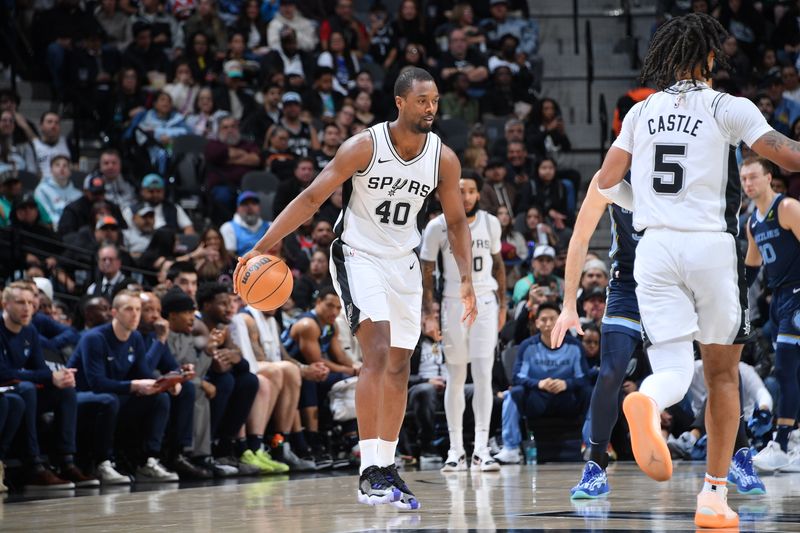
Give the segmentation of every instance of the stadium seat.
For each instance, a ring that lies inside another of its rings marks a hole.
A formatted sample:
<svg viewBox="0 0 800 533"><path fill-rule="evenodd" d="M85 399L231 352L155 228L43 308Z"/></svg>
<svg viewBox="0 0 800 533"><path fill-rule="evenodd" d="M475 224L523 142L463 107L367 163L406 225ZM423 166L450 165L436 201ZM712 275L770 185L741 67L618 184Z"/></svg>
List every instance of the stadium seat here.
<svg viewBox="0 0 800 533"><path fill-rule="evenodd" d="M207 143L207 139L205 137L197 135L182 135L173 139L173 144L172 146L173 154L176 155L187 153L203 153L205 147Z"/></svg>
<svg viewBox="0 0 800 533"><path fill-rule="evenodd" d="M276 191L279 181L276 175L268 171L251 171L244 175L241 184L241 190L268 193L273 193Z"/></svg>

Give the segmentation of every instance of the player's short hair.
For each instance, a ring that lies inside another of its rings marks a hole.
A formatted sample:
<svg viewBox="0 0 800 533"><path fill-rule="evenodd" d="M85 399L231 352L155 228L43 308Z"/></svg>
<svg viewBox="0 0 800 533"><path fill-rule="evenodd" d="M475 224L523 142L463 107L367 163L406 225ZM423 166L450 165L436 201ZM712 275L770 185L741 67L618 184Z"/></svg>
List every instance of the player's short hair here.
<svg viewBox="0 0 800 533"><path fill-rule="evenodd" d="M13 294L15 290L23 290L28 291L35 294L34 289L30 286L28 282L19 281L15 281L6 286L3 290L2 295L2 302L10 302L13 298Z"/></svg>
<svg viewBox="0 0 800 533"><path fill-rule="evenodd" d="M483 181L478 172L472 169L463 169L462 174L460 179L465 180L470 180L475 181L474 182L479 193L482 189L483 185Z"/></svg>
<svg viewBox="0 0 800 533"><path fill-rule="evenodd" d="M191 274L192 273L197 274L197 272L194 263L187 261L177 261L169 268L166 277L169 281L174 282L175 280L180 274L187 273Z"/></svg>
<svg viewBox="0 0 800 533"><path fill-rule="evenodd" d="M212 301L220 294L231 294L230 286L217 282L203 283L199 288L196 295L197 308L202 310L204 304Z"/></svg>
<svg viewBox="0 0 800 533"><path fill-rule="evenodd" d="M127 289L123 289L115 294L112 303L112 309L118 309L122 306L123 302L123 298L135 298L140 299L140 292L136 291L132 291Z"/></svg>
<svg viewBox="0 0 800 533"><path fill-rule="evenodd" d="M56 154L50 161L50 167L52 168L53 164L57 161L62 159L68 162L67 163L71 162L70 161L69 157L64 154Z"/></svg>
<svg viewBox="0 0 800 533"><path fill-rule="evenodd" d="M547 301L542 303L538 306L535 316L537 320L543 311L548 310L552 310L559 314L560 314L561 310L558 304L551 302Z"/></svg>
<svg viewBox="0 0 800 533"><path fill-rule="evenodd" d="M777 174L775 165L769 160L765 158L758 156L750 156L745 159L742 163L742 167L748 165L759 164L765 174L770 174L771 177L775 177Z"/></svg>
<svg viewBox="0 0 800 533"><path fill-rule="evenodd" d="M427 71L421 68L412 66L409 66L402 69L394 85L394 95L405 98L407 94L411 89L414 82L435 82L433 76Z"/></svg>
<svg viewBox="0 0 800 533"><path fill-rule="evenodd" d="M332 295L338 298L338 294L333 287L329 285L330 286L325 286L321 288L315 292L315 300L320 301L324 300L327 296Z"/></svg>
<svg viewBox="0 0 800 533"><path fill-rule="evenodd" d="M712 16L700 13L693 13L682 16L673 18L662 25L654 35L640 75L641 82L652 81L660 91L675 83L676 74L686 72L695 83L694 69L699 67L702 79L711 79L713 70L708 66L707 58L713 52L718 69L729 66L721 46L728 34L724 27Z"/></svg>

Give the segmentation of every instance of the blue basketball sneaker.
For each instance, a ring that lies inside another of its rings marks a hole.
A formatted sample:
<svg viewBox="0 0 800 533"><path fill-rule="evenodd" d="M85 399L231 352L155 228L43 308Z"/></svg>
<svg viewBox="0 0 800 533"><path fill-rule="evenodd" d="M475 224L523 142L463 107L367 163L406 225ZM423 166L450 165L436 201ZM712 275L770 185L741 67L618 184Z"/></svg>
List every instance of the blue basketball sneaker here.
<svg viewBox="0 0 800 533"><path fill-rule="evenodd" d="M392 505L398 508L406 510L416 510L420 508L420 504L414 495L407 486L405 482L400 476L395 464L380 469L388 482L392 484L395 489L399 490L401 494L400 498L391 502Z"/></svg>
<svg viewBox="0 0 800 533"><path fill-rule="evenodd" d="M608 494L610 490L606 473L596 462L590 461L586 463L581 480L576 486L571 489L571 499L575 500L580 499L594 499Z"/></svg>
<svg viewBox="0 0 800 533"><path fill-rule="evenodd" d="M386 479L383 469L373 465L364 470L359 479L358 500L362 504L375 505L386 504L400 500L402 495L399 489Z"/></svg>
<svg viewBox="0 0 800 533"><path fill-rule="evenodd" d="M742 448L737 451L732 460L728 476L728 481L736 485L738 493L749 495L762 495L766 493L765 486L756 473L754 469L752 456L749 448Z"/></svg>

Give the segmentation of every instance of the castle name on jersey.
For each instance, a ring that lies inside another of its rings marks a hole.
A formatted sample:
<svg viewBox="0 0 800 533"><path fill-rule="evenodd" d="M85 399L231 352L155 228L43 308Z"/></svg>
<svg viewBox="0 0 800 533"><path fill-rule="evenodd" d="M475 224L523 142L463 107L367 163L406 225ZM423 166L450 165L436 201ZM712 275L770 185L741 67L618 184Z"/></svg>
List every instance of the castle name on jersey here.
<svg viewBox="0 0 800 533"><path fill-rule="evenodd" d="M670 114L665 116L660 116L657 118L652 118L648 120L648 130L651 135L662 132L675 132L684 133L697 138L696 132L699 126L703 121L687 115L679 114Z"/></svg>
<svg viewBox="0 0 800 533"><path fill-rule="evenodd" d="M421 183L411 178L405 178L385 177L373 176L368 179L368 188L375 190L383 190L389 188L388 195L393 196L398 192L405 190L410 194L415 194L425 199L431 193L431 186Z"/></svg>
<svg viewBox="0 0 800 533"><path fill-rule="evenodd" d="M761 243L768 240L779 237L781 230L779 229L772 229L756 234L754 237L756 244Z"/></svg>

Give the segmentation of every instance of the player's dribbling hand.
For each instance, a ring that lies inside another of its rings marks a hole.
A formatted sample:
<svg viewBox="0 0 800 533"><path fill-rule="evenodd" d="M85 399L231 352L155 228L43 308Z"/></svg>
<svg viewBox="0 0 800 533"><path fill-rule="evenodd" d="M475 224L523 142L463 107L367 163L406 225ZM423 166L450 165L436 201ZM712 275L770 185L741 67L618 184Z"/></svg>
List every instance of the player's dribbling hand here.
<svg viewBox="0 0 800 533"><path fill-rule="evenodd" d="M551 348L556 349L560 347L569 329L574 327L579 335L584 335L578 315L574 307L565 307L562 311L557 320L551 333Z"/></svg>
<svg viewBox="0 0 800 533"><path fill-rule="evenodd" d="M478 312L477 313L476 298L473 286L471 282L462 282L460 287L461 301L464 311L461 320L465 326L470 327L476 320Z"/></svg>
<svg viewBox="0 0 800 533"><path fill-rule="evenodd" d="M252 258L263 254L254 248L242 256L238 258L238 261L234 271L233 279L236 280L238 276L240 271L248 261ZM234 283L234 292L238 295L238 291L236 283Z"/></svg>

